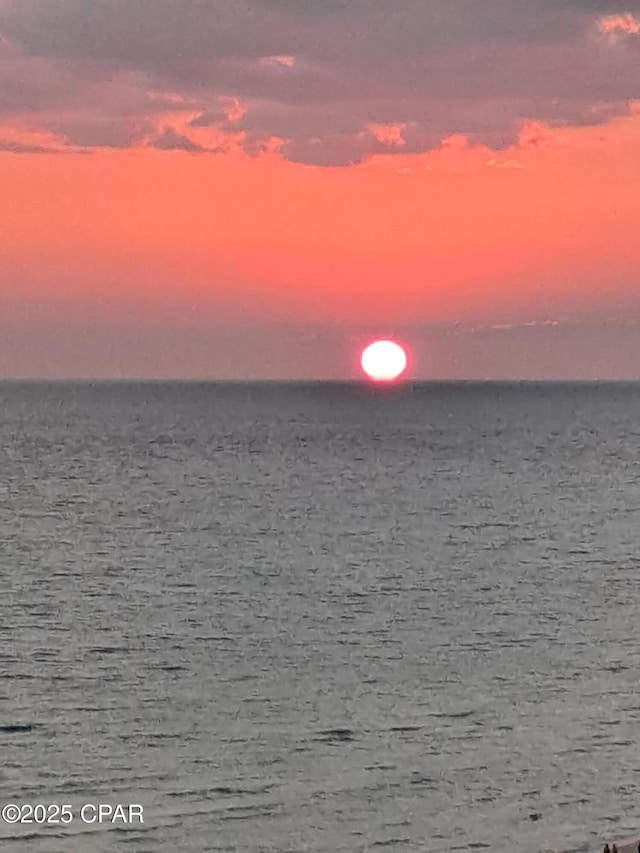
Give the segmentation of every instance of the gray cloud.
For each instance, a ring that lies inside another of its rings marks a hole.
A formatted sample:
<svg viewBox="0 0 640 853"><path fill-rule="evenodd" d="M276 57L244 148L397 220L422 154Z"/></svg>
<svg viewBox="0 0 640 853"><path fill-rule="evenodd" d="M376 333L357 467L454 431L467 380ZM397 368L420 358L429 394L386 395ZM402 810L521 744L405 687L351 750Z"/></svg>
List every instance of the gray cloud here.
<svg viewBox="0 0 640 853"><path fill-rule="evenodd" d="M209 0L3 0L0 9L0 113L9 116L37 113L34 123L62 134L74 144L116 146L134 144L169 110L190 112L191 128L243 129L249 151L271 136L283 137L283 154L306 162L333 164L353 162L381 147L366 129L368 123L406 122L404 152L436 146L446 134L461 133L498 147L514 139L521 121L531 119L558 124L597 124L625 111L629 99L640 97L640 38L632 36L613 45L598 35L597 16L625 12L640 15L640 4L606 0L447 0ZM246 105L246 115L230 122L222 105L225 98L236 97ZM185 126L180 147L203 148ZM265 57L294 56L294 63L265 62Z"/></svg>
<svg viewBox="0 0 640 853"><path fill-rule="evenodd" d="M178 133L170 128L166 128L161 134L152 141L151 145L156 148L162 150L179 150L193 152L201 152L205 150L203 147L195 143L186 136Z"/></svg>

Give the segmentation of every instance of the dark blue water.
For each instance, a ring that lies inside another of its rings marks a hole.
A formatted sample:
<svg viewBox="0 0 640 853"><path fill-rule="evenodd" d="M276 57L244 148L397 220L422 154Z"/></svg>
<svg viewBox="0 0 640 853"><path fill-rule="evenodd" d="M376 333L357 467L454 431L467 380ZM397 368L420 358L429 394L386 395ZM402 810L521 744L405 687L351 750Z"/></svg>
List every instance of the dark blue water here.
<svg viewBox="0 0 640 853"><path fill-rule="evenodd" d="M430 384L379 389L347 384L125 384L5 383L0 385L0 802L71 805L74 817L70 825L0 825L3 850L73 853L208 851L314 851L589 850L640 827L638 732L640 710L638 621L640 612L640 385ZM78 811L84 803L142 804L145 824L83 824Z"/></svg>

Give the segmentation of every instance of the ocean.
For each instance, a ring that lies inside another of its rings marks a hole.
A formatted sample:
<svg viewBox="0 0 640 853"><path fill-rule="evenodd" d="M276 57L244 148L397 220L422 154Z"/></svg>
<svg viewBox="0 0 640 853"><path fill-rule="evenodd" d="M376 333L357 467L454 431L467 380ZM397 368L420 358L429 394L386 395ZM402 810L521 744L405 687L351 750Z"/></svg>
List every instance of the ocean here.
<svg viewBox="0 0 640 853"><path fill-rule="evenodd" d="M335 853L339 851L587 851L639 830L640 643L635 635L640 605L640 383L417 383L378 388L356 383L5 382L0 384L0 805L33 806L68 805L69 823L51 821L55 812L36 810L31 823L0 821L0 841L6 853L168 853L195 851ZM91 820L100 804L142 807L144 823Z"/></svg>

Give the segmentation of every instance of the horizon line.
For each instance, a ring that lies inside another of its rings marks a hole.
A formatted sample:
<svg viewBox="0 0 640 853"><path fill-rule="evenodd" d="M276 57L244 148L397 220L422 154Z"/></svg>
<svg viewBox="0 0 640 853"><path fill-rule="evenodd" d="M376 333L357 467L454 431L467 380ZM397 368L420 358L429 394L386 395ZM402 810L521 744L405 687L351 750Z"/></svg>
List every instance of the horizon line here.
<svg viewBox="0 0 640 853"><path fill-rule="evenodd" d="M417 385L472 384L476 385L523 384L531 385L556 384L640 384L640 376L633 378L599 378L595 377L583 378L560 377L550 378L446 378L420 378L378 382L357 378L312 378L308 379L274 378L256 378L165 377L69 377L0 377L0 384L13 384L26 383L51 384L72 383L85 385L100 384L201 384L234 385L342 385L360 386L376 389L404 388Z"/></svg>

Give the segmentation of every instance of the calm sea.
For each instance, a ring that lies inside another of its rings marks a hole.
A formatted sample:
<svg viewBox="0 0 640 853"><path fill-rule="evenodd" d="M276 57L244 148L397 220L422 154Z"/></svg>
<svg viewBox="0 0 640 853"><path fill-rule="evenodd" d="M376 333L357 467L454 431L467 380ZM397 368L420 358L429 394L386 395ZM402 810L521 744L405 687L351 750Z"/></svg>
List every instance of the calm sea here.
<svg viewBox="0 0 640 853"><path fill-rule="evenodd" d="M350 384L99 383L2 383L0 387L0 804L70 804L75 811L70 825L0 824L2 851L76 853L208 851L336 853L340 851L590 850L640 829L640 544L640 384L420 384L378 389ZM142 804L145 824L82 823L79 810L83 804Z"/></svg>

